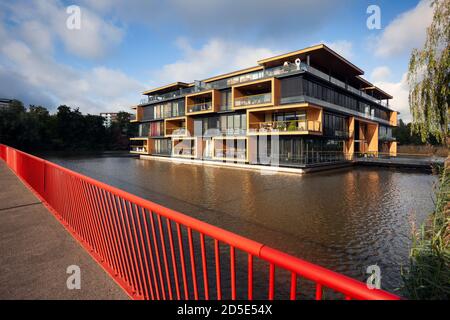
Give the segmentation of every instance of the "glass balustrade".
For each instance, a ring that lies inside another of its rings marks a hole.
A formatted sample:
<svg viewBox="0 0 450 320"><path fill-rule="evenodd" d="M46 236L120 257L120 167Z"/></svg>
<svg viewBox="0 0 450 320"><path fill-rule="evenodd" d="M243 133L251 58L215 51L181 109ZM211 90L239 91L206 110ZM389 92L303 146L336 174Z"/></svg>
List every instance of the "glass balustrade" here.
<svg viewBox="0 0 450 320"><path fill-rule="evenodd" d="M270 103L272 102L272 94L270 93L263 93L265 94L260 94L247 96L236 98L235 97L234 106L236 107L240 107Z"/></svg>
<svg viewBox="0 0 450 320"><path fill-rule="evenodd" d="M290 120L288 121L280 121L258 122L250 123L249 125L250 133L254 133L289 132L302 132L306 131L321 132L322 128L322 125L320 121L306 120Z"/></svg>

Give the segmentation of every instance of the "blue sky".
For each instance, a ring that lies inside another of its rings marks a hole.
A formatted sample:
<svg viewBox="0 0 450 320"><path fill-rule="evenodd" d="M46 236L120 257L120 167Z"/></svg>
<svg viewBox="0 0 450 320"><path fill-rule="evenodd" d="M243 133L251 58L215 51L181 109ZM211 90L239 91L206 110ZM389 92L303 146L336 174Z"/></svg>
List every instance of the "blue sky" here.
<svg viewBox="0 0 450 320"><path fill-rule="evenodd" d="M229 1L223 0L156 0L138 1L100 0L94 1L32 0L2 1L0 3L0 96L22 99L26 104L42 104L53 110L60 104L79 107L83 112L96 113L107 111L124 110L140 101L140 91L175 81L191 81L255 65L257 60L319 43L326 43L365 71L365 78L375 83L395 97L392 106L400 110L403 118L409 120L407 97L408 90L405 75L411 48L423 46L426 27L431 23L432 13L428 0L377 1L355 0L282 0L272 1L250 0ZM68 15L65 8L70 5L78 5L81 9L81 25L79 30L70 30L65 26ZM365 23L369 16L366 12L369 5L378 5L381 10L381 30L369 30Z"/></svg>

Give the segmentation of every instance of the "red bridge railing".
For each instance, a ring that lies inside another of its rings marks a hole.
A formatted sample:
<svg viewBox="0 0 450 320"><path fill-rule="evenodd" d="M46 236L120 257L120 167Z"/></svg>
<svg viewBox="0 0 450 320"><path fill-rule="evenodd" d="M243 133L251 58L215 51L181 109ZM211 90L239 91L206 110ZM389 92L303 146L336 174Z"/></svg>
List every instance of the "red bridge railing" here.
<svg viewBox="0 0 450 320"><path fill-rule="evenodd" d="M345 299L375 299L392 300L400 297L382 290L370 289L363 283L271 248L262 244L164 207L37 157L0 144L0 156L7 164L34 192L65 227L133 299L254 299L263 292L262 299L297 299L303 287L298 287L299 279L305 279L312 283L312 296L318 300L322 299L325 288L331 289Z"/></svg>

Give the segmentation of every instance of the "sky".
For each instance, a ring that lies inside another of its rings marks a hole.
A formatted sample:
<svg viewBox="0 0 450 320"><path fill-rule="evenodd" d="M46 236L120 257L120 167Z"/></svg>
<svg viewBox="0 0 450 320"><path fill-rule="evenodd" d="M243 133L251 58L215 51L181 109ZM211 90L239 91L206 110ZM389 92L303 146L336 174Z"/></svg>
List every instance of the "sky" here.
<svg viewBox="0 0 450 320"><path fill-rule="evenodd" d="M20 99L26 104L42 105L53 111L62 104L80 108L81 112L94 114L125 110L138 103L144 90L177 81L189 82L256 65L258 60L321 43L326 44L365 71L364 77L394 96L391 107L401 112L400 118L410 122L406 76L411 49L423 47L427 27L433 18L429 0L370 0L280 0L274 1L252 0L95 0L66 1L60 0L0 0L0 97ZM380 7L381 29L368 29L366 22L370 15L367 10L371 4ZM67 20L74 17L66 8L74 4L80 8L80 28L67 28Z"/></svg>

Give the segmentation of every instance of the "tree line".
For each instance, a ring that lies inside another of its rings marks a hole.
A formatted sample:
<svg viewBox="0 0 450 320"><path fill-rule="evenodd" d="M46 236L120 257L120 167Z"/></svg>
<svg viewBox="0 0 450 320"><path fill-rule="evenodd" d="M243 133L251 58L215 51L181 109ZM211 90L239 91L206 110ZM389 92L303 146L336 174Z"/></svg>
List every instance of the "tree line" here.
<svg viewBox="0 0 450 320"><path fill-rule="evenodd" d="M112 122L110 127L104 127L104 118L98 115L82 114L78 108L74 108L64 105L59 106L56 112L51 114L46 107L30 105L27 109L21 101L15 100L8 106L0 108L0 142L22 150L31 151L37 150L42 151L94 151L117 150L127 150L129 146L129 138L137 134L137 126L130 122L130 114L122 111L118 113L116 122Z"/></svg>
<svg viewBox="0 0 450 320"><path fill-rule="evenodd" d="M393 137L395 137L399 145L421 145L428 144L436 146L441 144L435 136L428 134L424 141L422 135L418 132L413 130L412 123L406 124L401 118L396 127L393 128Z"/></svg>

